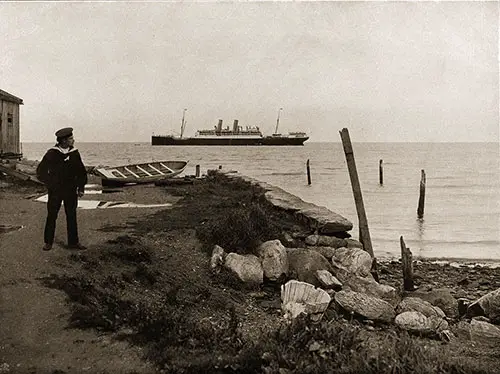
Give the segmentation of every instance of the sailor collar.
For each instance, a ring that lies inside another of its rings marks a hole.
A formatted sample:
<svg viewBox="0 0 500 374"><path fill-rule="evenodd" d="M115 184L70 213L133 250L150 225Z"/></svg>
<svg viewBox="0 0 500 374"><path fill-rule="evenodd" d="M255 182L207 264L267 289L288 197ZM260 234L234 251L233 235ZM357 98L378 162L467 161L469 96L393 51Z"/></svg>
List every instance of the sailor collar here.
<svg viewBox="0 0 500 374"><path fill-rule="evenodd" d="M56 145L50 148L54 150L55 150L63 154L66 154L77 151L78 149L76 147L62 148Z"/></svg>

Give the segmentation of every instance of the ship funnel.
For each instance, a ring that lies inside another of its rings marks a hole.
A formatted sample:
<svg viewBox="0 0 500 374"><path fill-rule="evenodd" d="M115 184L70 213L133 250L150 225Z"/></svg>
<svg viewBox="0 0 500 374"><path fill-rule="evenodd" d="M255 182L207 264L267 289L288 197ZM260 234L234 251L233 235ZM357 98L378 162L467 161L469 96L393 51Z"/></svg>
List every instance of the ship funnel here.
<svg viewBox="0 0 500 374"><path fill-rule="evenodd" d="M233 132L238 132L238 121L239 120L235 119L233 125Z"/></svg>
<svg viewBox="0 0 500 374"><path fill-rule="evenodd" d="M223 121L222 119L219 119L217 128L217 132L221 132L222 131L222 127Z"/></svg>

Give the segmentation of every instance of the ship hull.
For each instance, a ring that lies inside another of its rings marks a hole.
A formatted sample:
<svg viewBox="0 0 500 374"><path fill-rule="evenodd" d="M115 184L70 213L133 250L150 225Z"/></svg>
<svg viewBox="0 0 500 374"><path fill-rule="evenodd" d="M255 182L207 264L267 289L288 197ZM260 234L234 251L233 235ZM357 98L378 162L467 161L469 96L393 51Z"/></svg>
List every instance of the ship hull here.
<svg viewBox="0 0 500 374"><path fill-rule="evenodd" d="M152 145L175 146L256 146L260 145L269 146L296 146L303 145L308 139L308 137L271 137L271 136L259 138L244 138L228 137L206 138L198 138L194 137L190 138L180 138L168 136L154 136L153 134L151 143Z"/></svg>

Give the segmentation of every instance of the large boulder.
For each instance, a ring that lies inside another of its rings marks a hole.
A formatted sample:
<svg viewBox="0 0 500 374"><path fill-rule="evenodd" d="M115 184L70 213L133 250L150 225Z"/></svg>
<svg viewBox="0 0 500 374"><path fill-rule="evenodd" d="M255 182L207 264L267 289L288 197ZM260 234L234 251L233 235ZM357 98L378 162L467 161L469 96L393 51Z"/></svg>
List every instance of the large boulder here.
<svg viewBox="0 0 500 374"><path fill-rule="evenodd" d="M234 253L228 253L225 259L224 265L227 269L233 273L243 282L250 285L259 285L263 283L263 270L262 265L260 260L257 256L251 255L241 255Z"/></svg>
<svg viewBox="0 0 500 374"><path fill-rule="evenodd" d="M481 316L485 316L489 318L493 323L500 324L500 288L483 296L476 301L469 305L467 309L467 317Z"/></svg>
<svg viewBox="0 0 500 374"><path fill-rule="evenodd" d="M316 275L316 271L321 270L326 270L332 273L333 269L332 266L328 260L316 251L308 249L287 249L289 265L290 276L295 279L312 284L319 287L321 285Z"/></svg>
<svg viewBox="0 0 500 374"><path fill-rule="evenodd" d="M365 294L352 291L343 291L336 292L334 298L336 302L343 310L373 321L386 322L391 322L395 316L394 308L390 304L383 300Z"/></svg>
<svg viewBox="0 0 500 374"><path fill-rule="evenodd" d="M433 305L438 307L445 313L447 317L453 318L457 318L459 313L458 308L458 302L452 294L450 290L446 288L437 289L428 291L415 291L407 292L405 296L417 297L423 300L427 301Z"/></svg>
<svg viewBox="0 0 500 374"><path fill-rule="evenodd" d="M312 246L321 246L337 248L347 246L347 243L346 239L338 238L334 236L319 235L315 234L314 235L310 235L305 238L305 244Z"/></svg>
<svg viewBox="0 0 500 374"><path fill-rule="evenodd" d="M419 312L426 316L426 317L430 317L434 316L436 317L443 318L447 315L438 307L434 306L428 302L416 297L406 297L397 305L396 311L398 314L406 312L413 311Z"/></svg>
<svg viewBox="0 0 500 374"><path fill-rule="evenodd" d="M341 247L336 249L334 254L332 258L332 262L339 264L343 267L347 269L350 273L358 275L362 277L366 277L370 275L372 264L372 259L369 253L361 249L357 248L349 248Z"/></svg>
<svg viewBox="0 0 500 374"><path fill-rule="evenodd" d="M257 252L261 260L264 273L264 277L270 280L275 281L281 278L288 275L289 267L288 255L287 254L286 249L279 240L271 240L263 243L257 248Z"/></svg>

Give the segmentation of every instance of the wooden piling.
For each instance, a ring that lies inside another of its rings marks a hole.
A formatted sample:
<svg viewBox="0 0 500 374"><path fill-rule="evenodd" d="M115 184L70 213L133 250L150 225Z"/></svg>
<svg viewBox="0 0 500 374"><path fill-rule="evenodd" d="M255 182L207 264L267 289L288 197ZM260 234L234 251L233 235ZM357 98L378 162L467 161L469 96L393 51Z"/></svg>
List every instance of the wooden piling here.
<svg viewBox="0 0 500 374"><path fill-rule="evenodd" d="M195 177L198 178L200 177L200 165L198 165L200 164L196 165L195 170Z"/></svg>
<svg viewBox="0 0 500 374"><path fill-rule="evenodd" d="M310 166L310 160L308 159L306 163L307 177L308 185L311 185L311 181Z"/></svg>
<svg viewBox="0 0 500 374"><path fill-rule="evenodd" d="M359 224L359 237L360 241L363 245L364 250L370 254L373 260L371 272L377 282L378 280L377 265L372 246L366 214L364 207L363 199L355 162L353 150L349 134L348 129L344 128L340 132L347 163L356 206Z"/></svg>
<svg viewBox="0 0 500 374"><path fill-rule="evenodd" d="M421 170L420 191L417 213L418 218L423 218L424 214L425 194L426 182L426 178L425 171Z"/></svg>
<svg viewBox="0 0 500 374"><path fill-rule="evenodd" d="M382 185L383 185L383 161L381 158L379 161L379 184Z"/></svg>
<svg viewBox="0 0 500 374"><path fill-rule="evenodd" d="M414 286L413 273L413 267L412 254L409 248L407 248L404 241L403 236L400 237L401 252L403 279L404 291L412 291L416 288Z"/></svg>

